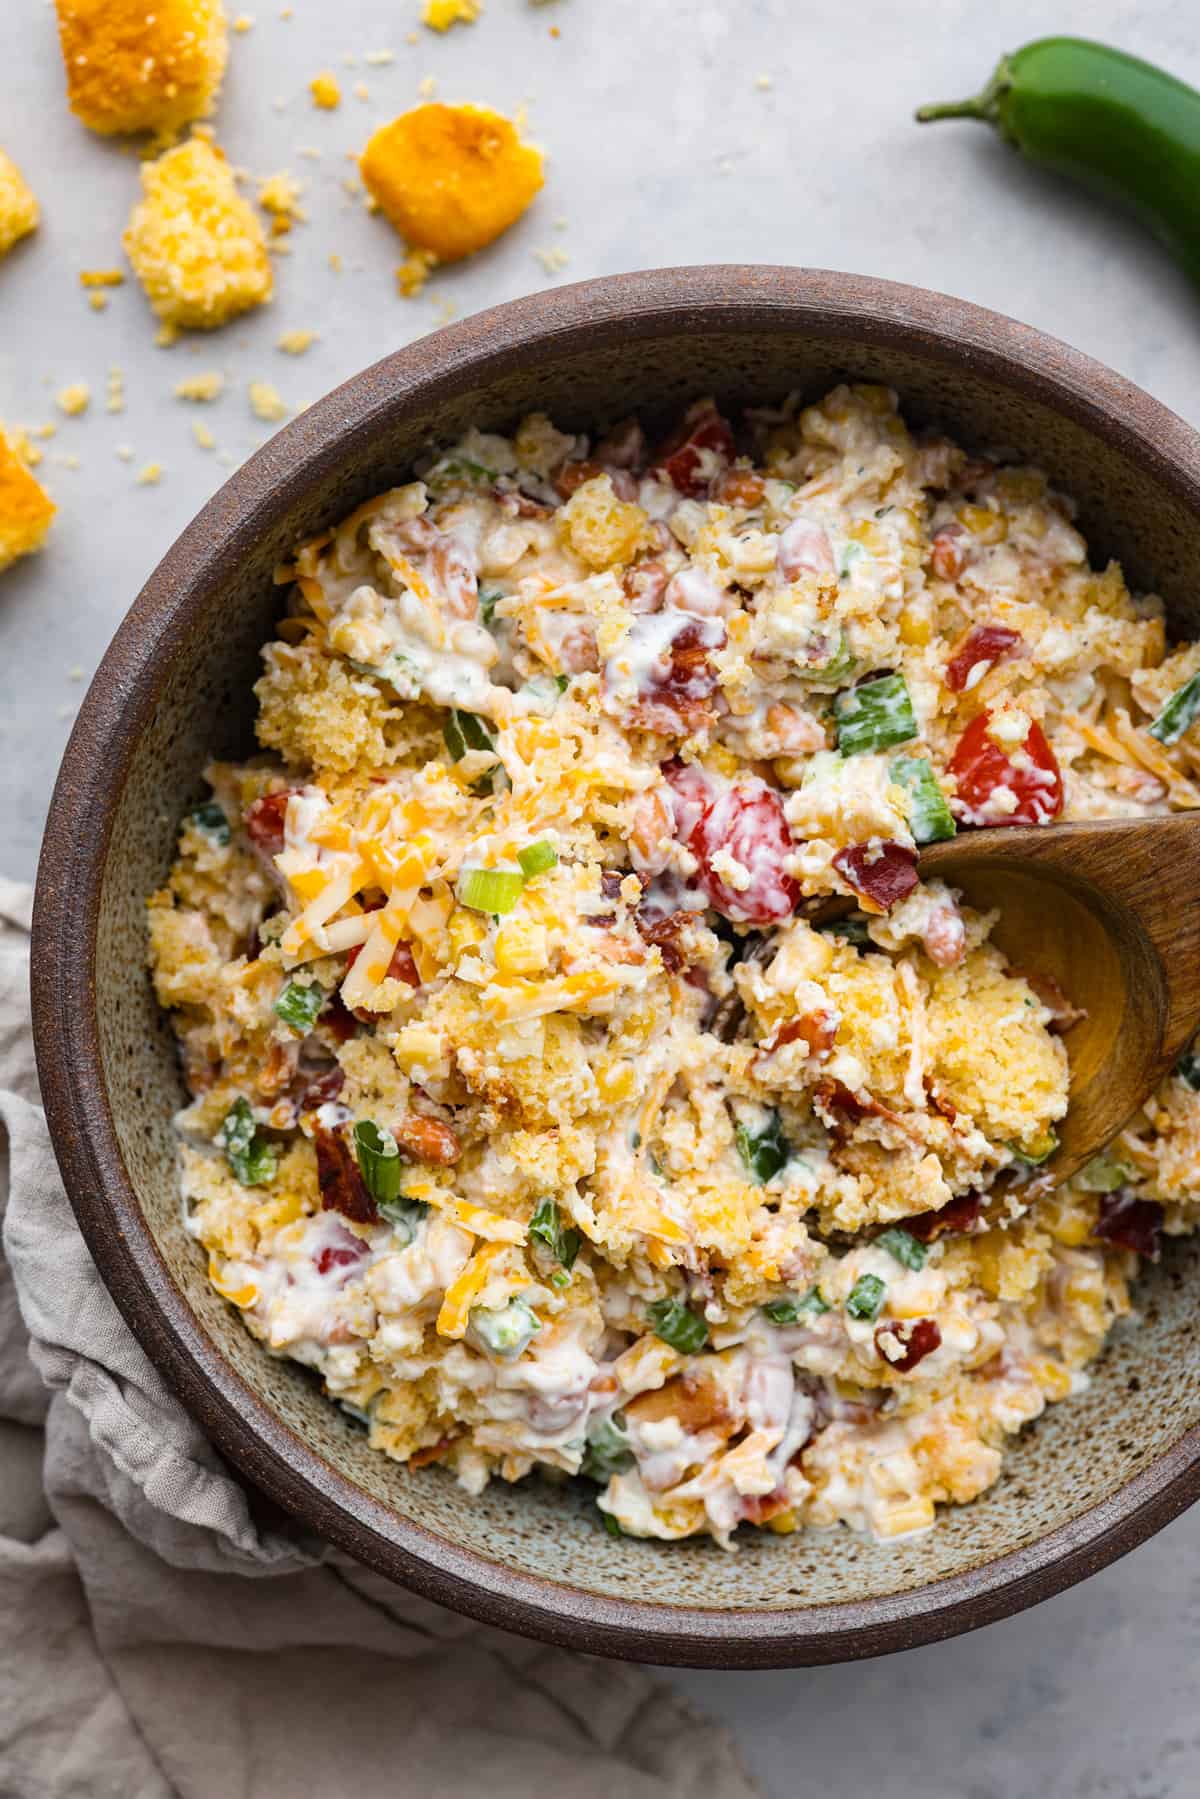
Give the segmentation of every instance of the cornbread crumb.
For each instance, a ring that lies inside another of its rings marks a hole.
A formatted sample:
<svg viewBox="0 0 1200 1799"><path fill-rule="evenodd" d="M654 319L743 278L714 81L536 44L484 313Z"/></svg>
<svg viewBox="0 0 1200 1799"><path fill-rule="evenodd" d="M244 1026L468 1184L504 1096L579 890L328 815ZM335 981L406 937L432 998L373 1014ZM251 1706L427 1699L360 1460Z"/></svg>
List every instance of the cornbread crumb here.
<svg viewBox="0 0 1200 1799"><path fill-rule="evenodd" d="M17 165L0 149L0 256L4 255L15 243L35 229L39 221L39 206Z"/></svg>
<svg viewBox="0 0 1200 1799"><path fill-rule="evenodd" d="M364 60L369 66L387 66L395 62L395 52L387 47L366 52Z"/></svg>
<svg viewBox="0 0 1200 1799"><path fill-rule="evenodd" d="M488 245L521 216L543 184L541 152L522 143L512 123L501 115L480 107L431 104L408 111L372 135L359 162L367 188L385 215L412 247L432 252L442 261L456 261Z"/></svg>
<svg viewBox="0 0 1200 1799"><path fill-rule="evenodd" d="M43 543L56 510L53 501L29 471L13 440L0 428L0 571L21 557L36 551Z"/></svg>
<svg viewBox="0 0 1200 1799"><path fill-rule="evenodd" d="M437 80L432 74L426 74L418 84L418 92L423 99L429 100L433 98L437 90Z"/></svg>
<svg viewBox="0 0 1200 1799"><path fill-rule="evenodd" d="M223 0L106 0L55 0L71 110L89 127L102 134L150 131L167 135L210 111L221 83L228 54Z"/></svg>
<svg viewBox="0 0 1200 1799"><path fill-rule="evenodd" d="M309 82L309 89L313 104L319 109L332 110L339 106L341 99L341 88L335 76L331 71L322 71Z"/></svg>
<svg viewBox="0 0 1200 1799"><path fill-rule="evenodd" d="M260 181L257 194L258 202L270 216L272 235L281 235L289 231L294 223L303 223L307 216L298 204L304 186L288 171L283 170Z"/></svg>
<svg viewBox="0 0 1200 1799"><path fill-rule="evenodd" d="M123 240L127 254L155 312L168 326L210 329L271 298L273 278L261 223L236 187L232 173L219 149L202 139L193 138L142 167L144 197L134 209Z"/></svg>
<svg viewBox="0 0 1200 1799"><path fill-rule="evenodd" d="M287 417L289 409L276 388L270 382L254 381L248 385L248 393L251 409L258 418L268 422L277 422Z"/></svg>
<svg viewBox="0 0 1200 1799"><path fill-rule="evenodd" d="M87 297L89 305L92 310L99 312L107 309L109 302L109 296L105 291L90 291Z"/></svg>
<svg viewBox="0 0 1200 1799"><path fill-rule="evenodd" d="M568 254L560 248L553 247L534 250L534 255L548 275L554 275L558 273L568 265L569 259Z"/></svg>
<svg viewBox="0 0 1200 1799"><path fill-rule="evenodd" d="M135 477L136 483L140 485L155 485L159 483L163 472L161 464L155 460L144 465L137 473Z"/></svg>
<svg viewBox="0 0 1200 1799"><path fill-rule="evenodd" d="M412 249L397 269L397 281L401 295L406 299L418 296L424 288L430 273L437 264L438 258L432 251Z"/></svg>
<svg viewBox="0 0 1200 1799"><path fill-rule="evenodd" d="M218 371L206 371L185 378L175 385L174 394L176 398L187 401L206 403L215 401L224 389L224 376Z"/></svg>
<svg viewBox="0 0 1200 1799"><path fill-rule="evenodd" d="M133 460L135 453L131 445L124 444L117 446L115 453L119 459L125 462L129 462Z"/></svg>
<svg viewBox="0 0 1200 1799"><path fill-rule="evenodd" d="M124 272L118 268L105 269L83 270L79 274L80 285L86 289L113 287L123 285L126 278Z"/></svg>
<svg viewBox="0 0 1200 1799"><path fill-rule="evenodd" d="M201 449L210 450L215 447L215 438L207 426L200 419L192 422L192 431L195 442Z"/></svg>
<svg viewBox="0 0 1200 1799"><path fill-rule="evenodd" d="M366 83L360 80L354 84L353 91L354 95L361 101L365 102L369 101L370 96L369 89Z"/></svg>
<svg viewBox="0 0 1200 1799"><path fill-rule="evenodd" d="M293 329L282 334L275 345L281 351L290 355L299 355L305 353L318 338L318 334L315 330L301 329Z"/></svg>
<svg viewBox="0 0 1200 1799"><path fill-rule="evenodd" d="M773 88L773 79L769 74L763 73L757 76L755 82L755 87L761 91L767 91Z"/></svg>
<svg viewBox="0 0 1200 1799"><path fill-rule="evenodd" d="M119 365L112 365L108 374L106 388L106 411L110 413L120 413L125 409L124 386L124 371Z"/></svg>
<svg viewBox="0 0 1200 1799"><path fill-rule="evenodd" d="M81 465L77 454L70 452L52 458L56 465L69 470L78 470Z"/></svg>
<svg viewBox="0 0 1200 1799"><path fill-rule="evenodd" d="M89 385L84 381L63 386L56 395L56 402L62 412L69 416L77 416L85 412L90 402L91 394Z"/></svg>
<svg viewBox="0 0 1200 1799"><path fill-rule="evenodd" d="M232 29L239 34L244 34L250 31L254 26L256 21L254 16L244 13L239 15L234 19Z"/></svg>
<svg viewBox="0 0 1200 1799"><path fill-rule="evenodd" d="M482 12L482 0L425 0L421 21L427 28L442 33L459 23L468 24L475 22Z"/></svg>

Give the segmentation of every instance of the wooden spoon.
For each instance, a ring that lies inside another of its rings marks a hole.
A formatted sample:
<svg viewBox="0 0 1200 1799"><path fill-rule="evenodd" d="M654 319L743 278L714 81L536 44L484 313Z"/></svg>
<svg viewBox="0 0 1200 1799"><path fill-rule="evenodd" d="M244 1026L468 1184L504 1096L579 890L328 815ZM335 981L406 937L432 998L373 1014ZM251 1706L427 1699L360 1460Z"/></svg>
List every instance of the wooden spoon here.
<svg viewBox="0 0 1200 1799"><path fill-rule="evenodd" d="M1070 1063L1070 1109L1057 1128L1060 1146L1041 1172L1047 1187L1064 1180L1098 1153L1125 1124L1179 1057L1200 1023L1200 812L1135 820L1080 821L1045 827L1005 827L972 831L921 850L920 874L943 878L977 908L1001 913L992 937L1015 970L1055 981L1071 1004L1087 1013L1063 1035Z"/></svg>

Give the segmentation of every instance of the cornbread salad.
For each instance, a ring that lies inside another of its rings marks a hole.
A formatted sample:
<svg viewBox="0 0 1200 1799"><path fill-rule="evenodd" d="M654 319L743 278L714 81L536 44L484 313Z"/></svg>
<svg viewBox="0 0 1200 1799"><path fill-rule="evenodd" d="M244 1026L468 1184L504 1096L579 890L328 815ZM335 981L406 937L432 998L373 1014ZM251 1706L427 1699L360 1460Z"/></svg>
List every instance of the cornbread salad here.
<svg viewBox="0 0 1200 1799"><path fill-rule="evenodd" d="M156 991L175 1016L192 1101L179 1118L184 1209L215 1286L271 1351L309 1365L379 1450L414 1467L439 1461L472 1491L540 1469L590 1479L610 1531L665 1538L843 1524L890 1538L930 1526L938 1503L969 1501L997 1478L1007 1438L1084 1381L1143 1256L1195 1222L1200 1191L1200 1061L1187 1058L1128 1132L1066 1189L1035 1197L1066 1103L1070 1001L1036 971L1007 967L981 917L919 869L921 845L971 827L1200 805L1200 645L1167 651L1159 601L1131 597L1116 565L1094 571L1066 501L1039 473L908 431L889 390L838 387L819 404L751 412L735 426L705 399L662 441L627 420L593 442L532 416L510 438L474 431L277 570L288 604L258 684L260 757L209 769L211 794L184 820L172 876L148 907Z"/></svg>

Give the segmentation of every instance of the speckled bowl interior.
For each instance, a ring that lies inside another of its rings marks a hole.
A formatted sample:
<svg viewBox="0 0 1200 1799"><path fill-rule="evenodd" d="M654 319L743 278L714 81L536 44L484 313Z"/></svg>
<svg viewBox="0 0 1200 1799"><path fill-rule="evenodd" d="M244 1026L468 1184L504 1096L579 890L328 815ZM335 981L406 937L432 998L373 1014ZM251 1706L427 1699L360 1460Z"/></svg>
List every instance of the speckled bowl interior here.
<svg viewBox="0 0 1200 1799"><path fill-rule="evenodd" d="M222 1449L262 1488L314 1529L427 1595L512 1628L604 1652L728 1666L807 1662L874 1653L981 1623L1062 1586L1129 1547L1188 1503L1196 1491L1200 1380L1191 1248L1178 1246L1141 1286L1142 1324L1119 1330L1081 1397L1053 1409L1013 1447L996 1487L919 1538L881 1545L850 1534L747 1534L734 1556L705 1543L674 1546L607 1537L583 1488L500 1484L471 1499L438 1469L411 1474L377 1454L297 1366L268 1357L206 1283L201 1256L180 1228L170 1123L181 1093L170 1028L157 1010L145 970L144 897L164 880L181 811L196 797L207 757L245 752L252 743L252 681L280 602L270 572L281 554L406 473L421 448L472 423L501 430L535 407L568 426L591 427L634 410L661 415L707 391L732 404L770 401L797 387L815 396L842 377L891 383L912 420L939 422L968 446L1014 446L1077 497L1095 555L1121 557L1132 583L1162 592L1176 633L1200 631L1200 458L1193 433L1145 395L1076 353L1020 326L938 296L844 276L773 269L696 269L617 278L518 302L431 337L366 371L283 431L224 487L166 558L137 602L97 675L65 760L47 835L39 888L35 983L39 1059L51 1124L73 1203L103 1274L136 1331Z"/></svg>

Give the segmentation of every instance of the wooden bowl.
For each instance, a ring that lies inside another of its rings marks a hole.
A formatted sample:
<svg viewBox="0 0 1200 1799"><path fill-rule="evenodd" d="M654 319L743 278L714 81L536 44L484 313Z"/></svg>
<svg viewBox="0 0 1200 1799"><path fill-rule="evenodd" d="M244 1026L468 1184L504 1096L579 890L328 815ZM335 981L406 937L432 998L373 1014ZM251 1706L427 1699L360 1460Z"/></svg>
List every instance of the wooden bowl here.
<svg viewBox="0 0 1200 1799"><path fill-rule="evenodd" d="M34 948L35 1033L45 1106L74 1211L105 1281L141 1342L221 1451L274 1500L347 1551L422 1594L494 1624L581 1649L656 1662L735 1667L805 1664L874 1655L984 1624L1065 1587L1134 1546L1177 1514L1200 1491L1200 1347L1195 1328L1197 1247L1181 1243L1141 1286L1142 1325L1116 1333L1082 1396L1053 1408L1015 1444L991 1492L916 1538L882 1545L849 1533L745 1534L738 1551L609 1538L582 1488L494 1483L480 1499L467 1496L440 1469L410 1473L376 1453L298 1366L269 1357L207 1284L201 1256L181 1228L170 1118L181 1097L171 1029L156 1007L146 971L145 896L165 878L181 811L198 796L205 759L243 753L251 742L252 680L278 605L270 570L291 547L406 473L419 449L472 423L503 430L534 407L569 425L590 426L634 410L665 415L697 395L762 403L799 386L815 396L842 377L893 384L910 418L938 420L969 446L1015 446L1076 497L1093 552L1121 558L1132 585L1162 592L1176 632L1200 635L1200 439L1176 417L1122 378L1033 329L944 296L838 273L736 266L653 271L552 290L468 319L374 365L290 424L232 477L163 559L115 637L78 715L52 803L38 883Z"/></svg>

